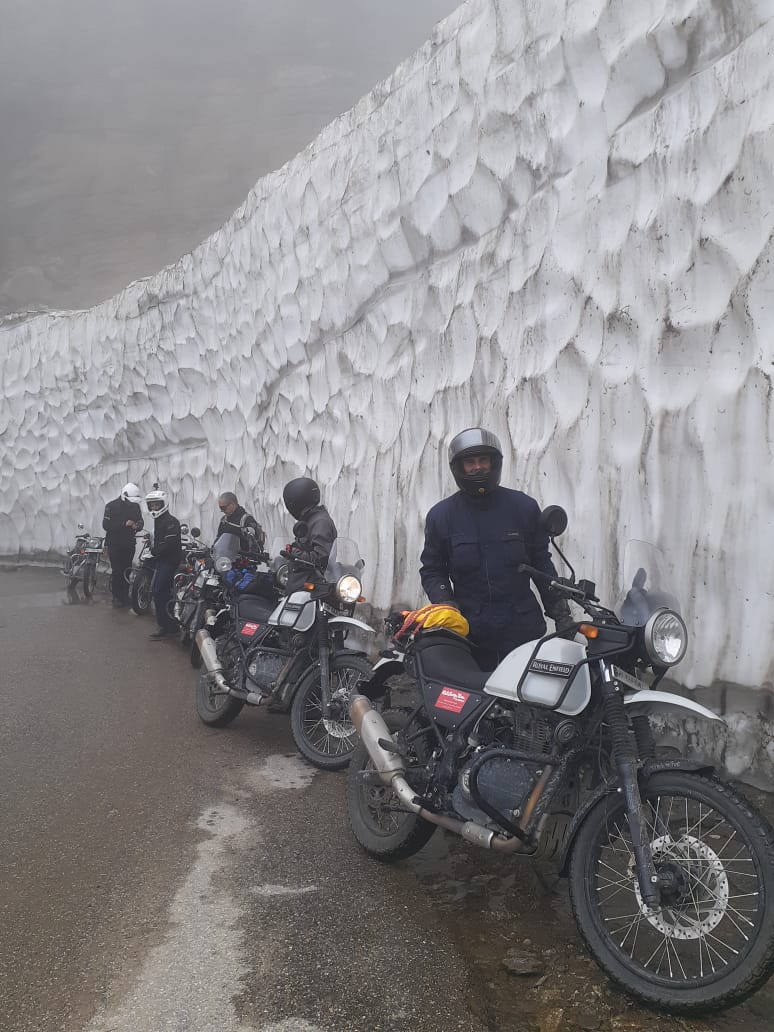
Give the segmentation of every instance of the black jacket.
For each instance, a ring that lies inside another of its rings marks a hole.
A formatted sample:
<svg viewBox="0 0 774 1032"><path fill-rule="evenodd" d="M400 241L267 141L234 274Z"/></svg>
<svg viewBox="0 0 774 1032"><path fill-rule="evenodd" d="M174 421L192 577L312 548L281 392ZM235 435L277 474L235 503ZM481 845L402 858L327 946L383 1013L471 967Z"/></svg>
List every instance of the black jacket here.
<svg viewBox="0 0 774 1032"><path fill-rule="evenodd" d="M255 536L245 533L240 533L240 545L241 551L247 554L256 551L263 551L265 544L265 533L258 521L241 506L237 507L231 515L224 515L219 524L215 538L215 542L223 533L234 533L236 527L243 528L252 528L255 532Z"/></svg>
<svg viewBox="0 0 774 1032"><path fill-rule="evenodd" d="M291 558L295 557L314 564L321 576L325 571L333 544L337 536L335 524L324 506L318 505L309 510L299 522L306 523L308 530L303 538L296 537L290 548ZM298 590L302 583L314 578L308 567L299 564L295 569L291 563L291 572L288 584L289 591ZM322 580L320 576L316 580Z"/></svg>
<svg viewBox="0 0 774 1032"><path fill-rule="evenodd" d="M168 511L156 517L154 521L153 542L151 548L152 555L166 562L178 564L182 557L181 531L180 522Z"/></svg>
<svg viewBox="0 0 774 1032"><path fill-rule="evenodd" d="M474 498L461 491L435 505L427 514L420 572L423 587L431 603L454 601L470 624L471 638L478 646L504 654L521 644L545 634L546 626L528 574L518 572L519 563L526 563L554 577L557 573L550 557L548 536L539 528L540 509L536 501L522 492L500 487L481 498ZM544 582L536 582L546 614L552 616L567 606Z"/></svg>
<svg viewBox="0 0 774 1032"><path fill-rule="evenodd" d="M103 528L106 532L105 542L108 547L134 549L135 545L135 532L143 528L143 519L139 505L119 497L107 503L104 513L102 524ZM130 528L125 525L129 519L137 525L135 529Z"/></svg>

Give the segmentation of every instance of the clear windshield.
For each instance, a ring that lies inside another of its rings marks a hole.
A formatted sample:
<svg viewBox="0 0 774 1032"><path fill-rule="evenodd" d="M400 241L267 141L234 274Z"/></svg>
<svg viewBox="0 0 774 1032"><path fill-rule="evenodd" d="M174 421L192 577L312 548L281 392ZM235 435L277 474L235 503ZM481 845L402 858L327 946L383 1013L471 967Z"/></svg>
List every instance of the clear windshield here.
<svg viewBox="0 0 774 1032"><path fill-rule="evenodd" d="M623 588L615 609L616 614L622 623L632 626L644 626L649 618L657 609L668 608L680 613L679 601L671 588L670 567L663 552L655 546L647 542L632 539L626 545L623 570Z"/></svg>
<svg viewBox="0 0 774 1032"><path fill-rule="evenodd" d="M233 561L240 554L240 539L238 534L224 533L218 537L213 546L212 553L214 559L216 560L221 557L225 557Z"/></svg>
<svg viewBox="0 0 774 1032"><path fill-rule="evenodd" d="M361 572L365 564L360 555L358 546L352 539L337 537L333 543L325 573L325 580L332 582L336 582L343 576L350 574L361 577Z"/></svg>

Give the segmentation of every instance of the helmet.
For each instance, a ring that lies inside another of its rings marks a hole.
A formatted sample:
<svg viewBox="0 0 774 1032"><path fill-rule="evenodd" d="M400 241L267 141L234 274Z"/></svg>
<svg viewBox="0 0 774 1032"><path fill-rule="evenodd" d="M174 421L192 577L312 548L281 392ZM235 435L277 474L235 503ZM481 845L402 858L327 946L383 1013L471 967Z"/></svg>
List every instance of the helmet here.
<svg viewBox="0 0 774 1032"><path fill-rule="evenodd" d="M142 500L140 491L137 485L129 481L122 489L120 495L121 499L135 503L140 504Z"/></svg>
<svg viewBox="0 0 774 1032"><path fill-rule="evenodd" d="M160 490L153 490L147 494L145 499L148 510L153 519L168 511L168 504L165 492Z"/></svg>
<svg viewBox="0 0 774 1032"><path fill-rule="evenodd" d="M401 615L405 616L404 622L394 636L394 640L403 641L415 635L424 630L437 629L448 630L467 638L469 632L469 626L468 622L461 612L453 606L442 603L428 605L419 609Z"/></svg>
<svg viewBox="0 0 774 1032"><path fill-rule="evenodd" d="M297 521L310 509L320 503L320 490L315 481L306 477L291 480L283 489L283 500L287 509Z"/></svg>
<svg viewBox="0 0 774 1032"><path fill-rule="evenodd" d="M491 432L481 428L469 428L456 435L452 440L449 447L449 463L452 474L460 490L477 497L494 490L500 483L503 457L499 439ZM461 459L481 454L490 456L492 461L491 470L485 473L464 474Z"/></svg>

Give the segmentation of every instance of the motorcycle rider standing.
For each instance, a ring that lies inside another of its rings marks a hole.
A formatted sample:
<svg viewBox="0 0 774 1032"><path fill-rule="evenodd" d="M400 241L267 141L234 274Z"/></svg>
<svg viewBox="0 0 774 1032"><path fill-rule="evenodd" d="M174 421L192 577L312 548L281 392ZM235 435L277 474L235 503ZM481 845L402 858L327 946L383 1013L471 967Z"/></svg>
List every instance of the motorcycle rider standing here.
<svg viewBox="0 0 774 1032"><path fill-rule="evenodd" d="M241 550L246 555L263 551L265 544L265 534L259 522L241 506L235 494L227 491L222 493L218 499L218 507L222 514L215 538L215 542L223 533L233 533L238 528Z"/></svg>
<svg viewBox="0 0 774 1032"><path fill-rule="evenodd" d="M111 588L113 597L112 604L115 608L126 608L129 603L129 587L125 572L131 568L135 552L135 533L144 527L140 504L142 499L139 488L130 482L124 485L118 498L106 503L102 524L106 533L105 540L111 567Z"/></svg>
<svg viewBox="0 0 774 1032"><path fill-rule="evenodd" d="M483 670L493 670L510 651L527 641L543 636L547 628L527 574L518 572L519 564L526 563L555 578L557 574L549 553L549 538L539 525L540 509L537 502L525 493L500 486L503 456L498 437L483 428L469 428L454 436L449 448L449 465L459 491L433 506L427 514L420 572L423 587L431 602L455 605L468 620L475 657ZM553 619L559 632L574 624L566 599L557 597L541 579L536 581L546 615Z"/></svg>
<svg viewBox="0 0 774 1032"><path fill-rule="evenodd" d="M170 598L173 578L182 557L181 529L179 521L169 512L166 492L156 489L146 495L146 505L154 521L153 543L150 551L156 560L152 591L158 629L149 636L153 641L177 634L177 623L168 613L167 609Z"/></svg>

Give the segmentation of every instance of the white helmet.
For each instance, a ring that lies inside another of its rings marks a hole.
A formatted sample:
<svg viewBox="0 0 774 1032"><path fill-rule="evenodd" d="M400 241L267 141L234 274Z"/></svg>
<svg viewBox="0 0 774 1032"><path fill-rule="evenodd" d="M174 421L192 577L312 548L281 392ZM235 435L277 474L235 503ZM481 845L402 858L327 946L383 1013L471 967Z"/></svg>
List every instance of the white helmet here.
<svg viewBox="0 0 774 1032"><path fill-rule="evenodd" d="M142 497L138 486L132 482L128 482L122 489L120 495L121 499L135 503L139 505L142 501Z"/></svg>
<svg viewBox="0 0 774 1032"><path fill-rule="evenodd" d="M147 494L145 499L148 510L153 519L168 511L167 497L165 492L161 490L153 490Z"/></svg>

